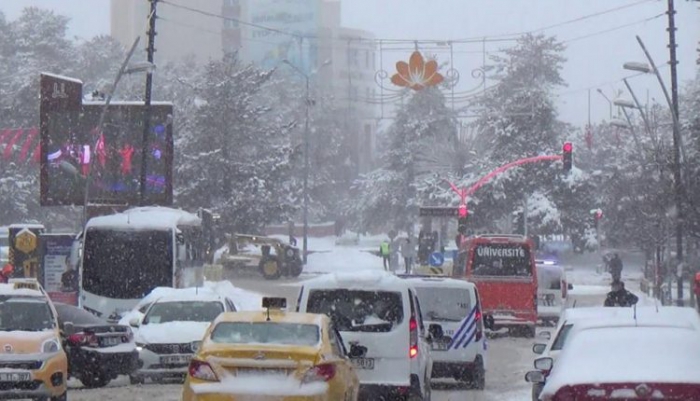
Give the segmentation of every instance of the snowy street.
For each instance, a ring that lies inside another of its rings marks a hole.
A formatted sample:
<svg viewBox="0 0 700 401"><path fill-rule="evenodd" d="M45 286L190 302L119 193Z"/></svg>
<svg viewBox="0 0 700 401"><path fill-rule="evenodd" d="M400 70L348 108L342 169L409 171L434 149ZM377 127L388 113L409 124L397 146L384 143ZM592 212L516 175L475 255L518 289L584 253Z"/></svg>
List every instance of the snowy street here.
<svg viewBox="0 0 700 401"><path fill-rule="evenodd" d="M532 362L535 356L531 349L534 342L546 342L540 338L535 339L501 337L489 339L488 367L485 391L466 390L451 380L436 382L433 389L433 400L442 401L517 401L530 399L531 386L523 380L525 373L532 369ZM307 273L296 279L283 279L275 281L267 281L257 277L240 277L228 275L229 280L238 288L264 295L286 297L289 305L295 305L299 290L304 280L317 275L341 270L350 266L360 266L364 269L382 269L381 260L365 251L374 248L373 244L362 243L352 246L337 246L328 239L312 239L311 248L320 252L310 255ZM583 255L574 255L562 261L574 286L569 299L569 306L575 302L577 307L586 306L601 306L609 288L610 274L596 274L596 266L599 260L599 255L587 253ZM106 388L91 390L80 389L80 385L75 381L70 400L81 401L96 401L125 400L171 401L179 399L181 388L180 384L146 384L138 386L130 386L126 378L121 377ZM626 262L623 278L628 284L629 289L638 293L641 265L637 254L622 255ZM641 295L642 302L648 301Z"/></svg>

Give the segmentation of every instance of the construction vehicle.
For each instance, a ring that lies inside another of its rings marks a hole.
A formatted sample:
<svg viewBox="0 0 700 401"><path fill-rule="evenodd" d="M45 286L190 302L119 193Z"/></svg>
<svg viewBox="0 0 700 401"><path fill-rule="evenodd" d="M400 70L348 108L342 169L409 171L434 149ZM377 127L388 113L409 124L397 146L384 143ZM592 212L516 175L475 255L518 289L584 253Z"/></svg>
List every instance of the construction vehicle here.
<svg viewBox="0 0 700 401"><path fill-rule="evenodd" d="M226 270L235 271L257 269L265 279L272 280L278 279L282 276L293 277L298 277L304 269L299 249L276 238L243 234L226 234L227 247L213 262L222 265Z"/></svg>

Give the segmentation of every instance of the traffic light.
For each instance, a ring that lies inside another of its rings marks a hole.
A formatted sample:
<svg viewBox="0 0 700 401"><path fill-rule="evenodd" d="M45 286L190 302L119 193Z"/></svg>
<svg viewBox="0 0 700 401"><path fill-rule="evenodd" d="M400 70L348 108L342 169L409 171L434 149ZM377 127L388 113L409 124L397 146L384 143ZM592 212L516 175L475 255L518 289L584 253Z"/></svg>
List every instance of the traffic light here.
<svg viewBox="0 0 700 401"><path fill-rule="evenodd" d="M459 206L458 211L458 233L462 235L466 235L467 232L468 214L467 206L463 204Z"/></svg>
<svg viewBox="0 0 700 401"><path fill-rule="evenodd" d="M565 142L563 146L562 152L563 170L568 172L572 169L573 161L573 146L571 142Z"/></svg>
<svg viewBox="0 0 700 401"><path fill-rule="evenodd" d="M598 230L600 220L602 219L603 215L603 214L602 210L598 209L594 211L593 214L595 229Z"/></svg>

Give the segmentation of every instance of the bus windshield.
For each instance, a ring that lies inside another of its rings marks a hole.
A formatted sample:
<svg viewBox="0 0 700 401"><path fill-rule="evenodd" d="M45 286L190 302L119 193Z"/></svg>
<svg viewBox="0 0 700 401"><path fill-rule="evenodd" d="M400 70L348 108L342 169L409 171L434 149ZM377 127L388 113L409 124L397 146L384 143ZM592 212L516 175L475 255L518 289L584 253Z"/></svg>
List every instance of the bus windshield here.
<svg viewBox="0 0 700 401"><path fill-rule="evenodd" d="M139 299L145 296L154 288L160 286L173 286L173 232L168 230L128 231L90 228L85 236L82 281L84 290L95 295L119 299Z"/></svg>
<svg viewBox="0 0 700 401"><path fill-rule="evenodd" d="M531 261L530 250L528 246L524 244L506 243L478 243L474 245L471 263L471 272L473 276L492 276L515 277L531 277L533 274L533 267Z"/></svg>

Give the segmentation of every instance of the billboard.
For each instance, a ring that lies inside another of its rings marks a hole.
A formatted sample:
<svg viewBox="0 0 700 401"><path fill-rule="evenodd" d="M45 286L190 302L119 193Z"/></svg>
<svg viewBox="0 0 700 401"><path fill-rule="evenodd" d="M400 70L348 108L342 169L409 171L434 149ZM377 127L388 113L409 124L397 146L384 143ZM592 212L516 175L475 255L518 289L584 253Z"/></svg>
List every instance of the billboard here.
<svg viewBox="0 0 700 401"><path fill-rule="evenodd" d="M243 20L249 21L258 26L245 27L250 32L241 40L250 42L242 48L246 59L265 69L272 69L278 66L283 60L287 60L309 74L317 64L318 54L315 38L318 34L320 23L320 0L256 0L247 3L245 14ZM306 39L300 41L298 37L286 33L312 37L311 41ZM264 29L260 27L273 29Z"/></svg>
<svg viewBox="0 0 700 401"><path fill-rule="evenodd" d="M173 108L171 103L153 102L151 106L150 128L147 143L143 147L144 102L113 102L108 107L101 130L98 125L104 109L104 102L89 102L82 105L77 114L73 110L53 109L42 115L41 144L41 206L74 205L83 205L88 181L89 185L89 202L107 204L138 204L140 200L140 177L145 147L146 190L145 203L166 206L172 204L172 175L173 145L172 122Z"/></svg>
<svg viewBox="0 0 700 401"><path fill-rule="evenodd" d="M41 268L42 285L47 292L50 298L55 302L60 302L72 305L78 305L78 291L79 281L77 268L71 264L71 255L75 234L41 234Z"/></svg>

